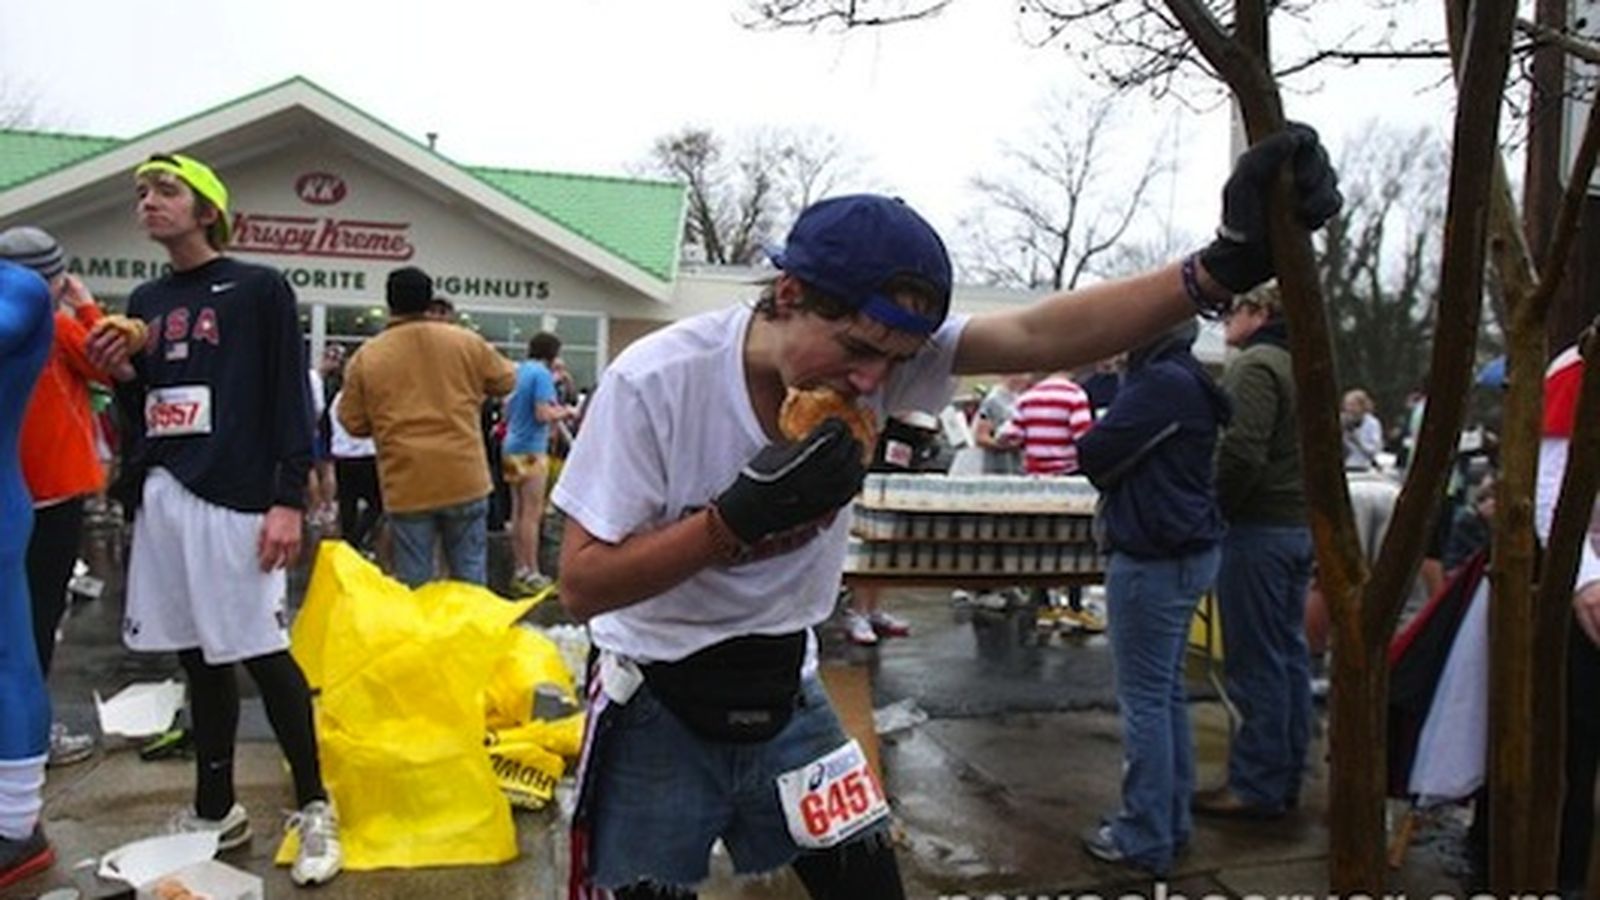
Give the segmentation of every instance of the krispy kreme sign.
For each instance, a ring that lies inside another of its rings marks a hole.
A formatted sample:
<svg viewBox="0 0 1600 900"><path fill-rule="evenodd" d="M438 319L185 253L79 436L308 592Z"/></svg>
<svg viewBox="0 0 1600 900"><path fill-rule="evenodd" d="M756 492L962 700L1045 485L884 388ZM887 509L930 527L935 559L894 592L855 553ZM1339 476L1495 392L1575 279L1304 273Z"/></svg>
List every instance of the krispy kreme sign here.
<svg viewBox="0 0 1600 900"><path fill-rule="evenodd" d="M233 221L233 247L241 251L290 256L396 261L410 260L416 252L409 235L411 223L374 221L326 215L313 216L273 214L239 211ZM324 207L336 205L350 193L343 176L325 171L309 171L298 175L293 182L294 193L307 205Z"/></svg>
<svg viewBox="0 0 1600 900"><path fill-rule="evenodd" d="M358 220L327 216L317 217L267 214L239 211L234 218L232 247L240 251L282 255L334 258L402 261L411 259L416 252L409 235L411 223Z"/></svg>

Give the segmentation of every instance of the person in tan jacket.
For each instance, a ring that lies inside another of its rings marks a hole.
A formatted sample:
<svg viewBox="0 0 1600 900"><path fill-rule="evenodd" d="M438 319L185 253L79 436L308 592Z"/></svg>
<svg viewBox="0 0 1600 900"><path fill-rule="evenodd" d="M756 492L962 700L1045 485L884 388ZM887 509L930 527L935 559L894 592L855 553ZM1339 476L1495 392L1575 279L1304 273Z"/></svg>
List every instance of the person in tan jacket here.
<svg viewBox="0 0 1600 900"><path fill-rule="evenodd" d="M503 396L515 386L515 366L475 333L426 316L433 294L433 280L418 267L403 267L390 273L385 290L392 319L384 332L364 345L349 362L337 416L351 436L375 438L380 489L390 519L396 578L413 588L434 579L433 546L441 538L452 579L485 585L487 565L486 513L492 486L480 424L480 409L487 395Z"/></svg>

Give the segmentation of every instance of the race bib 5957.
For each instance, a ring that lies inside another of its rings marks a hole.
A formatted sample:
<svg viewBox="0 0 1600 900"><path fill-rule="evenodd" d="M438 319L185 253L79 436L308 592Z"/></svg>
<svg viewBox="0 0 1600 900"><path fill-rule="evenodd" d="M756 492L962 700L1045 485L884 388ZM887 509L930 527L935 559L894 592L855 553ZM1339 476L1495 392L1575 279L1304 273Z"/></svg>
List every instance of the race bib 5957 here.
<svg viewBox="0 0 1600 900"><path fill-rule="evenodd" d="M145 404L146 436L154 438L210 434L212 427L211 389L206 385L184 385L151 389L147 394Z"/></svg>

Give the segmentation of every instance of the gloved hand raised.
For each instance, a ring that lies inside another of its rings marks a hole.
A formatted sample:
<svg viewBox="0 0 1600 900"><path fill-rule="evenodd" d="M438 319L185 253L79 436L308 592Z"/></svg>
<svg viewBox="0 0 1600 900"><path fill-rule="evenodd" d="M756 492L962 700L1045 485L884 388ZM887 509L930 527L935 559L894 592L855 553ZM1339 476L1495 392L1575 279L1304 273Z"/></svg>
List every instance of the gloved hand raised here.
<svg viewBox="0 0 1600 900"><path fill-rule="evenodd" d="M1290 122L1285 130L1271 135L1249 148L1237 161L1223 191L1223 213L1216 239L1199 253L1199 259L1213 279L1233 293L1244 293L1274 276L1266 205L1280 168L1287 160L1292 166L1296 217L1307 229L1316 230L1342 207L1343 198L1338 189L1337 176L1315 131L1305 124Z"/></svg>
<svg viewBox="0 0 1600 900"><path fill-rule="evenodd" d="M865 476L860 447L842 420L830 417L799 442L770 444L747 463L734 483L715 499L715 505L729 528L747 545L753 545L767 537L807 524L847 504L859 491Z"/></svg>

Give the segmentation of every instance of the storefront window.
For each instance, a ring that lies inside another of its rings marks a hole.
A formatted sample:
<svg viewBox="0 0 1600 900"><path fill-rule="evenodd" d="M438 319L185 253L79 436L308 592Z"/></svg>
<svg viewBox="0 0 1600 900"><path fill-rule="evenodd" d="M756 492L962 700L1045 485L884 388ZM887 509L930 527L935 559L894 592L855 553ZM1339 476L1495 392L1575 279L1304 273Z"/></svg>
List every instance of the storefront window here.
<svg viewBox="0 0 1600 900"><path fill-rule="evenodd" d="M459 323L481 335L509 358L520 361L526 357L527 340L547 327L563 340L562 356L579 387L590 387L596 383L600 366L601 318L593 315L528 313L465 308L457 310ZM326 310L325 343L341 343L351 352L367 339L381 332L389 319L384 306L330 306ZM301 305L299 318L309 351L312 314L310 305Z"/></svg>
<svg viewBox="0 0 1600 900"><path fill-rule="evenodd" d="M542 330L549 329L562 339L563 345L561 354L578 386L591 386L596 382L599 369L600 318L595 316L572 314L545 314L466 309L460 312L461 323L477 332L511 359L520 360L525 358L528 339Z"/></svg>
<svg viewBox="0 0 1600 900"><path fill-rule="evenodd" d="M381 332L387 321L387 309L381 306L367 307L328 306L327 311L327 340L357 344ZM309 327L310 318L308 310L302 309L302 326Z"/></svg>

